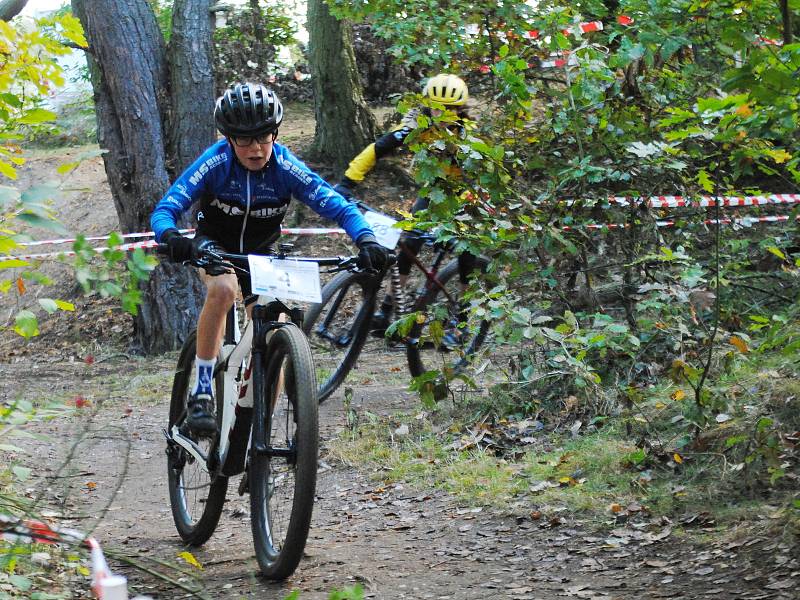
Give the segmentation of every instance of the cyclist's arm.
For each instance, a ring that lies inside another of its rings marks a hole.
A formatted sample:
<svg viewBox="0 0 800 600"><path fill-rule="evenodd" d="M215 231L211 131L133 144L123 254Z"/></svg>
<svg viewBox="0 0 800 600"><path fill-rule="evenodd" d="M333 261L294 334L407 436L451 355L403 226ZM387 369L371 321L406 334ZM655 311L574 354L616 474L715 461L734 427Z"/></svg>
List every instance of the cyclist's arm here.
<svg viewBox="0 0 800 600"><path fill-rule="evenodd" d="M231 159L226 140L221 140L210 147L176 179L165 195L157 204L151 216L151 227L155 234L156 241L160 241L163 233L169 229L176 229L179 218L185 211L207 191L213 189L214 183Z"/></svg>
<svg viewBox="0 0 800 600"><path fill-rule="evenodd" d="M322 216L333 220L342 227L354 242L364 241L368 237L374 238L374 232L354 203L348 201L336 191L318 175L312 171L301 161L292 155L287 149L275 145L276 157L283 167L280 171L292 195L301 201Z"/></svg>
<svg viewBox="0 0 800 600"><path fill-rule="evenodd" d="M391 131L383 135L375 142L368 145L364 150L351 160L344 176L352 183L360 183L372 169L380 158L390 154L404 144L405 140L416 126L416 111L411 111L403 120L403 122Z"/></svg>

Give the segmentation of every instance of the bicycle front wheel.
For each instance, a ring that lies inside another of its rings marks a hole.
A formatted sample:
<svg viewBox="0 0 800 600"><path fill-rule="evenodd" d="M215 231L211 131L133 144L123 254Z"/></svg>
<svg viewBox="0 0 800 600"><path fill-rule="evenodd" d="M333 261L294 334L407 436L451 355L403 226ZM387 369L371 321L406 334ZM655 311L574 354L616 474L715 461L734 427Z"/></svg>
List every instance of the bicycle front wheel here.
<svg viewBox="0 0 800 600"><path fill-rule="evenodd" d="M275 330L263 355L262 366L254 365L255 400L264 409L256 411L256 418L262 415L266 425L264 440L257 440L254 432L249 469L251 504L251 522L257 560L264 576L276 580L284 579L294 572L302 556L311 522L315 490L318 458L318 415L317 388L311 351L303 333L292 323ZM267 411L271 411L271 418L266 418Z"/></svg>
<svg viewBox="0 0 800 600"><path fill-rule="evenodd" d="M173 441L169 441L167 448L168 484L171 508L177 531L184 542L191 545L201 545L209 539L215 530L224 506L228 482L228 478L209 471L208 465L202 464L188 451ZM191 392L191 380L195 370L196 348L196 332L191 332L182 349L174 377L169 414L168 431L172 431L174 424L180 427L185 417L187 401ZM202 453L208 456L214 448L215 439L201 438L194 441ZM218 425L221 413L220 400L222 396L222 377L220 373L215 380L216 388Z"/></svg>
<svg viewBox="0 0 800 600"><path fill-rule="evenodd" d="M354 366L362 350L369 332L370 321L375 308L376 299L374 278L363 274L345 271L337 275L326 284L321 291L322 302L311 306L305 313L303 327L311 345L318 371L317 375L320 382L317 396L320 403L329 397L341 384Z"/></svg>
<svg viewBox="0 0 800 600"><path fill-rule="evenodd" d="M471 356L477 352L485 340L489 330L489 321L483 320L471 329L464 328L464 315L460 300L462 294L458 271L458 260L452 260L439 272L437 278L442 287L430 284L415 303L414 310L423 313L426 317L413 325L408 335L406 353L409 370L413 377L417 377L431 370L438 369L444 371L449 377L461 371L466 367ZM488 259L481 256L476 258L476 270L484 271L488 265Z"/></svg>

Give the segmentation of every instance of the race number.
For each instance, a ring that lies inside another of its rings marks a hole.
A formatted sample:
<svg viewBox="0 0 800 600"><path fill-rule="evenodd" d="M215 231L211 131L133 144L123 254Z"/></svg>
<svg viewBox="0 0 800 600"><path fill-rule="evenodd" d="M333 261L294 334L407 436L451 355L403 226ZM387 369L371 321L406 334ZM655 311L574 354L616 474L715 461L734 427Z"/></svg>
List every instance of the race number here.
<svg viewBox="0 0 800 600"><path fill-rule="evenodd" d="M369 223L375 234L376 239L379 244L393 250L396 246L401 234L401 230L394 227L393 226L397 221L388 216L377 213L368 210L364 215L365 220Z"/></svg>
<svg viewBox="0 0 800 600"><path fill-rule="evenodd" d="M281 299L320 303L321 299L319 265L312 261L300 261L288 259L272 259L264 256L254 255L248 255L252 290L254 294L271 296Z"/></svg>

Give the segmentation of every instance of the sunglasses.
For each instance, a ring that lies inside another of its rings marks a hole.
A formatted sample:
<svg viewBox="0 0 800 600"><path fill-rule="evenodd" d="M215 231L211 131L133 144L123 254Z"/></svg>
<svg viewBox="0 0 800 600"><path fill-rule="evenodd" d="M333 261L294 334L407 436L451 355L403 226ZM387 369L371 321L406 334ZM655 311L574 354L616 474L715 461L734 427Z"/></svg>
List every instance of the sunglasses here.
<svg viewBox="0 0 800 600"><path fill-rule="evenodd" d="M231 138L234 144L239 147L249 147L254 141L259 144L268 144L274 141L276 134L273 132L268 133L256 136L232 136Z"/></svg>

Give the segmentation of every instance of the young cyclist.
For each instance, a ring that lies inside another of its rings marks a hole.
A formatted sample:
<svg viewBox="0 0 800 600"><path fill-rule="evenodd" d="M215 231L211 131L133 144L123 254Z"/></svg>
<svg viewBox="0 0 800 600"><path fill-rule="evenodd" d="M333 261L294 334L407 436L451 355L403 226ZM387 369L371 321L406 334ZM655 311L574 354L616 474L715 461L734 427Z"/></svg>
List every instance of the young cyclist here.
<svg viewBox="0 0 800 600"><path fill-rule="evenodd" d="M216 126L224 138L211 146L176 180L154 209L151 224L156 240L168 245L171 260L181 262L196 258L201 251L214 247L230 252L247 253L266 252L280 234L280 227L292 196L302 201L322 216L335 220L359 247L360 267L382 270L387 264L388 251L377 243L371 229L358 210L276 140L283 117L283 106L274 91L256 83L239 83L230 88L217 100L214 113ZM200 270L208 292L197 325L196 381L187 408L187 426L198 434L212 434L216 431L212 383L214 366L224 331L225 316L233 304L237 291L237 276L232 273L212 276ZM176 227L179 217L199 200L196 235L191 239L181 235ZM247 305L256 299L251 294L249 278L243 277L238 280Z"/></svg>
<svg viewBox="0 0 800 600"><path fill-rule="evenodd" d="M353 197L353 192L375 165L378 160L404 145L406 138L417 126L418 116L422 113L429 117L439 117L442 113L441 109L422 107L410 110L404 117L400 125L369 145L351 161L340 183L334 188L346 198ZM456 113L458 119L456 123L460 128L463 120L469 118L465 105L469 97L467 84L459 77L452 74L438 74L428 80L422 93L433 102L439 104ZM386 294L379 309L372 318L372 333L381 337L390 323L390 319L394 304L392 295ZM466 288L469 274L475 269L476 257L466 251L458 254L459 274L462 290ZM398 257L401 285L405 286L413 261L405 252L401 252ZM402 239L406 249L416 255L423 244L416 236L404 233ZM412 214L427 208L429 204L429 198L417 198L411 209ZM458 342L454 337L456 332L449 332L449 337L444 340L446 344L453 345Z"/></svg>

